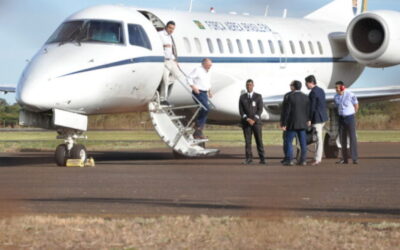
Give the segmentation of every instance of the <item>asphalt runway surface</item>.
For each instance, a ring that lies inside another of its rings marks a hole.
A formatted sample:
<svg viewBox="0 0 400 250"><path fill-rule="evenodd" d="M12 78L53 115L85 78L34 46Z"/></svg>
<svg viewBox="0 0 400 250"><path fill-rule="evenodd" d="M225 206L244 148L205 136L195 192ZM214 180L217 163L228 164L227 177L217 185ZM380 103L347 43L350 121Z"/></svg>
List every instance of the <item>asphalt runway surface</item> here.
<svg viewBox="0 0 400 250"><path fill-rule="evenodd" d="M400 220L400 143L359 143L360 158L359 165L352 164L341 166L335 164L336 159L325 159L322 165L316 167L310 166L302 167L298 166L288 167L280 165L282 150L280 146L266 146L268 165L242 165L244 148L223 148L218 156L209 158L185 159L175 159L169 149L157 149L126 152L91 152L97 164L94 168L58 167L53 163L53 152L0 153L0 213L11 213L34 214L142 216L178 215L244 216L318 216L350 219L369 218Z"/></svg>

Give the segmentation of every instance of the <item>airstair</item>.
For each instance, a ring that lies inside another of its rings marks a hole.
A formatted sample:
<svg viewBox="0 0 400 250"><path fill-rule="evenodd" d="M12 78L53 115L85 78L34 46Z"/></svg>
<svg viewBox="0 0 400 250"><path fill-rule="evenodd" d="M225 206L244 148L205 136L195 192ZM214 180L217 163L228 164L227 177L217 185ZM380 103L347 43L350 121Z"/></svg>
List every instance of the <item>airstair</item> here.
<svg viewBox="0 0 400 250"><path fill-rule="evenodd" d="M195 139L193 136L194 129L192 127L194 121L197 115L202 108L207 109L197 101L196 97L192 95L197 104L175 107L171 105L161 105L158 92L156 92L155 99L148 104L149 113L154 127L158 134L165 143L177 153L184 156L190 157L209 156L213 156L219 153L219 149L205 149L205 143L209 139ZM178 111L188 109L196 110L191 118L185 126L184 122L187 116L177 115ZM178 79L178 80L189 93L192 94L185 83Z"/></svg>

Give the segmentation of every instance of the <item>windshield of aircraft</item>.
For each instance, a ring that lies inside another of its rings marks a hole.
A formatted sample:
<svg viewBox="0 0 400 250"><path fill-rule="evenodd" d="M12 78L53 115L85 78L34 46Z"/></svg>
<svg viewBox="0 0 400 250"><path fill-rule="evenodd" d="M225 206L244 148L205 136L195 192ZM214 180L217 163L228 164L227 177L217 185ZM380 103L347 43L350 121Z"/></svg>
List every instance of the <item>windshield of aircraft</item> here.
<svg viewBox="0 0 400 250"><path fill-rule="evenodd" d="M58 43L61 45L65 43L72 42L76 42L79 44L82 42L98 42L102 43L123 44L123 35L122 24L118 22L107 21L99 20L79 20L75 21L71 21L63 23L53 34L46 43Z"/></svg>

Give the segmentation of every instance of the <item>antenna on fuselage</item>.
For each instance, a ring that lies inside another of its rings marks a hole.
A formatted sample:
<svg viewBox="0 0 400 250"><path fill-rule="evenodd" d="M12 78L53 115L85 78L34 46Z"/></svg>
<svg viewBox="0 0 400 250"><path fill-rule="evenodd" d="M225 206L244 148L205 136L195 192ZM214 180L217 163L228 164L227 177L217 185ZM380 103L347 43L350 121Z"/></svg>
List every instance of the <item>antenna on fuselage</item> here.
<svg viewBox="0 0 400 250"><path fill-rule="evenodd" d="M264 16L267 17L269 12L269 5L267 5L265 11Z"/></svg>
<svg viewBox="0 0 400 250"><path fill-rule="evenodd" d="M189 11L190 12L192 12L193 0L190 0Z"/></svg>
<svg viewBox="0 0 400 250"><path fill-rule="evenodd" d="M283 11L282 18L286 18L287 16L287 9L284 9Z"/></svg>

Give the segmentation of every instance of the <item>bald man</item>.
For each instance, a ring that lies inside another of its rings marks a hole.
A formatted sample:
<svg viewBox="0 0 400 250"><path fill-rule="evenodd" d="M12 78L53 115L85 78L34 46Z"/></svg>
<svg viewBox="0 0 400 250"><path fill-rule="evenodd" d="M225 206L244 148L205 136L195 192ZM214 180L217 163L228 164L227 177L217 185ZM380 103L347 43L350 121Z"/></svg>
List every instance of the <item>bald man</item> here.
<svg viewBox="0 0 400 250"><path fill-rule="evenodd" d="M210 70L212 66L212 61L208 58L204 58L202 62L201 66L197 67L189 74L188 79L190 86L192 89L192 93L201 104L205 107L200 110L196 122L195 127L195 131L193 135L195 139L204 139L206 138L203 133L204 128L206 123L209 110L208 98L211 98L212 96L210 89L211 89L210 74Z"/></svg>

